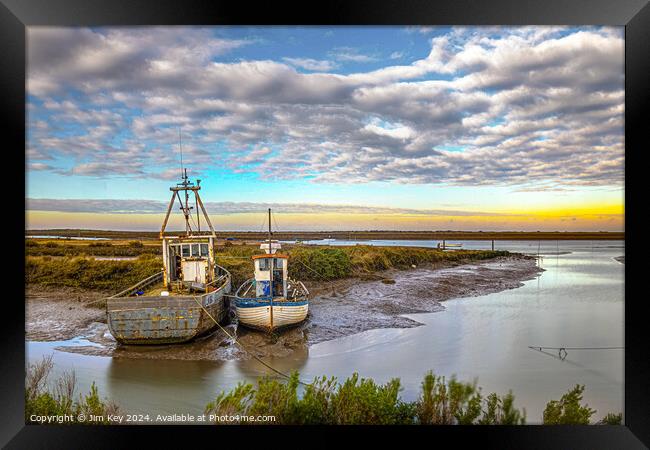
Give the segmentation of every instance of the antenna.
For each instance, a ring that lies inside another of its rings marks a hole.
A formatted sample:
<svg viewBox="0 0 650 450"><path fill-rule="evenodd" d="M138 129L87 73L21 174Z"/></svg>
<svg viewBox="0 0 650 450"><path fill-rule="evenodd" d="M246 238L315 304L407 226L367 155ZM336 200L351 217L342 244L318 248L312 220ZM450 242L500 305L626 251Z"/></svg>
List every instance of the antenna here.
<svg viewBox="0 0 650 450"><path fill-rule="evenodd" d="M183 165L183 160L182 145L181 134L181 130L180 125L178 129L179 137L179 143L180 155L181 173L181 177L182 179L184 174Z"/></svg>

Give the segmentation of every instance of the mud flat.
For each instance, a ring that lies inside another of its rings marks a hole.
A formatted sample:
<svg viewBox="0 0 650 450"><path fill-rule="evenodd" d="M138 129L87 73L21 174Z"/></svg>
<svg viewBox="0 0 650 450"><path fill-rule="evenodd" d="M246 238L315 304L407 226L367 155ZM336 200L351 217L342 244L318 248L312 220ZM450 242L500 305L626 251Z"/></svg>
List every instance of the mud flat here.
<svg viewBox="0 0 650 450"><path fill-rule="evenodd" d="M84 334L96 323L106 323L106 313L103 307L91 307L90 304L111 295L110 293L69 288L43 288L35 286L29 286L25 292L26 324L26 340L37 341L65 341Z"/></svg>
<svg viewBox="0 0 650 450"><path fill-rule="evenodd" d="M303 351L313 344L377 328L404 328L420 326L419 322L406 318L402 314L442 311L444 301L455 298L479 296L522 286L524 281L535 278L543 271L537 266L535 258L515 254L508 256L472 263L461 264L427 265L404 271L392 270L375 274L366 279L353 278L323 283L312 282L307 285L312 293L308 320L301 326L273 335L250 331L232 324L223 327L242 344L261 357L267 356L282 357L297 351ZM106 295L102 293L63 290L41 291L32 288L27 295L26 339L38 341L65 341L57 349L70 352L119 358L198 360L220 360L243 359L251 357L220 330L190 343L181 345L145 346L118 346L110 334L106 324L105 311L100 302L91 303ZM80 337L87 345L79 343Z"/></svg>

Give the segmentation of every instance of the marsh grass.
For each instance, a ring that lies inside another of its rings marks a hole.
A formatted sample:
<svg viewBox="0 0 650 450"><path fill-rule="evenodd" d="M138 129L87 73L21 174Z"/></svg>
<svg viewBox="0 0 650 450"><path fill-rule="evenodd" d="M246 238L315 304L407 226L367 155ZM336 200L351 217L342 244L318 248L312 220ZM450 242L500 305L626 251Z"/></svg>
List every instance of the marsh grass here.
<svg viewBox="0 0 650 450"><path fill-rule="evenodd" d="M145 245L138 241L133 241L123 245L113 245L109 243L91 243L86 245L53 243L53 248L42 244L27 246L28 254L26 258L26 283L60 287L73 287L94 290L121 290L163 269L161 258L153 253L152 245ZM366 277L388 269L405 269L431 263L460 263L505 256L510 253L503 251L471 250L461 250L446 252L436 249L405 247L352 246L348 247L310 246L296 246L286 245L282 252L289 255L289 274L292 278L307 281L328 281L351 277ZM253 276L253 263L250 256L262 253L257 245L234 245L216 247L217 262L232 273L232 286L237 287ZM98 251L116 255L139 254L138 259L131 261L97 261L92 258ZM52 253L65 256L51 256L46 249ZM34 254L30 255L29 249L35 249Z"/></svg>
<svg viewBox="0 0 650 450"><path fill-rule="evenodd" d="M392 247L362 246L358 245L346 247L294 247L289 250L290 260L290 275L298 279L307 280L332 280L354 276L362 277L389 269L407 269L425 264L446 263L460 263L493 258L510 255L505 251L471 250L460 250L447 252L436 249L409 247Z"/></svg>
<svg viewBox="0 0 650 450"><path fill-rule="evenodd" d="M64 287L71 287L102 291L121 290L138 282L145 278L154 274L162 269L162 261L158 258L144 255L133 261L99 261L85 257L68 257L58 258L29 256L26 258L25 279L26 284L35 284L43 286Z"/></svg>
<svg viewBox="0 0 650 450"><path fill-rule="evenodd" d="M88 256L111 256L122 257L146 255L162 255L161 245L146 245L139 241L132 241L125 243L115 244L111 242L92 242L88 243L84 242L57 242L51 241L39 242L34 239L27 239L25 244L27 256L53 256L57 257Z"/></svg>

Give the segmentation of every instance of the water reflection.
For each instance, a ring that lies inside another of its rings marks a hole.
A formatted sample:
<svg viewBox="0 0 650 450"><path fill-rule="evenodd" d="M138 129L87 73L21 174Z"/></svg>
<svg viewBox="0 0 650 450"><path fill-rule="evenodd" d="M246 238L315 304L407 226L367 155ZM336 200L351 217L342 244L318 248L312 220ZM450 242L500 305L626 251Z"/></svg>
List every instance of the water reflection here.
<svg viewBox="0 0 650 450"><path fill-rule="evenodd" d="M199 413L202 406L214 398L218 390L212 381L222 372L226 363L213 361L149 360L137 359L110 358L106 373L108 397L114 399L120 404L127 404L133 412L146 413Z"/></svg>

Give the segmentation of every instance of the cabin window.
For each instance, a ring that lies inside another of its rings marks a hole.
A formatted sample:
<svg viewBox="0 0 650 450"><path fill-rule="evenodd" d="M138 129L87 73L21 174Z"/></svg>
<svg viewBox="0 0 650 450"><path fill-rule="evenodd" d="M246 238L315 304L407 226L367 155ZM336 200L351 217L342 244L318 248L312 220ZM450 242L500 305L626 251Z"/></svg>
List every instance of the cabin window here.
<svg viewBox="0 0 650 450"><path fill-rule="evenodd" d="M208 256L208 244L201 244L200 246L201 256Z"/></svg>
<svg viewBox="0 0 650 450"><path fill-rule="evenodd" d="M199 244L192 244L191 247L192 255L193 257L197 257L200 256L199 251Z"/></svg>
<svg viewBox="0 0 650 450"><path fill-rule="evenodd" d="M190 246L186 244L181 246L182 250L182 256L185 257L189 257L190 255Z"/></svg>
<svg viewBox="0 0 650 450"><path fill-rule="evenodd" d="M259 259L259 270L263 271L270 270L271 258L262 258L264 259ZM279 269L283 268L283 259L275 258L273 258L274 269Z"/></svg>

